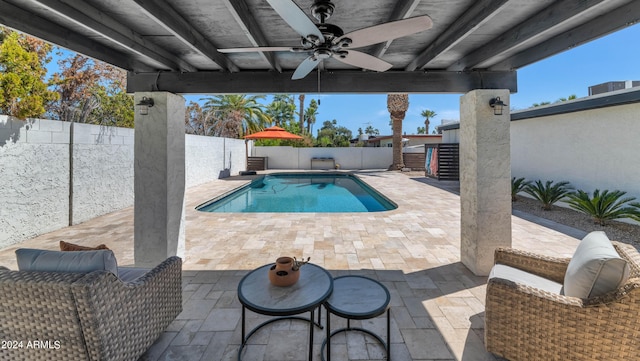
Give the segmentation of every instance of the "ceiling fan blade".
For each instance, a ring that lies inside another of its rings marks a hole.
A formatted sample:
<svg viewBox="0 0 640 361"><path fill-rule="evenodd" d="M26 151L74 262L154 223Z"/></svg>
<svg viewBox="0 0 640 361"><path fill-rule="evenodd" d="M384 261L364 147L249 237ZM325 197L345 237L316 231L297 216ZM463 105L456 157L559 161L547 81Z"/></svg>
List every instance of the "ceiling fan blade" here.
<svg viewBox="0 0 640 361"><path fill-rule="evenodd" d="M218 49L218 52L223 53L229 53L250 52L259 52L282 51L296 51L296 48L288 47L250 47L246 48L236 48Z"/></svg>
<svg viewBox="0 0 640 361"><path fill-rule="evenodd" d="M429 16L425 15L386 23L365 28L348 33L334 40L334 44L337 44L344 43L346 38L350 39L351 43L347 46L343 44L343 48L356 48L371 45L406 36L426 30L431 29L433 22Z"/></svg>
<svg viewBox="0 0 640 361"><path fill-rule="evenodd" d="M298 6L291 0L267 0L271 7L296 31L306 39L309 35L313 35L318 38L321 43L324 42L324 37L320 31L316 26Z"/></svg>
<svg viewBox="0 0 640 361"><path fill-rule="evenodd" d="M333 58L343 63L366 69L382 72L389 70L393 65L378 58L365 53L353 50L347 50L348 54L343 58L339 56L334 56Z"/></svg>
<svg viewBox="0 0 640 361"><path fill-rule="evenodd" d="M310 56L304 60L297 68L292 76L292 80L296 80L301 79L305 77L316 67L320 60L314 56Z"/></svg>

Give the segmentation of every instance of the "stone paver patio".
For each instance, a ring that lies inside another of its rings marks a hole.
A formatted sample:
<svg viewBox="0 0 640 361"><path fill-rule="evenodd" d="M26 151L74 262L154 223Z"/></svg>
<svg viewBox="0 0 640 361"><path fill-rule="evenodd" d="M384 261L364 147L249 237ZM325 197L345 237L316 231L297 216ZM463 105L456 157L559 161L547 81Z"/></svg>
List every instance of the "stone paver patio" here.
<svg viewBox="0 0 640 361"><path fill-rule="evenodd" d="M458 195L428 184L422 178L396 172L371 171L358 173L361 178L398 204L398 210L377 213L280 213L226 214L197 212L193 207L248 181L238 177L218 180L188 189L186 199L186 251L183 268L184 310L140 360L235 360L240 342L241 307L236 295L237 284L248 271L284 255L311 257L312 262L324 267L334 275L353 274L365 275L381 281L391 291L391 347L393 360L496 360L494 356L484 351L483 340L485 277L474 276L459 260L460 228L460 201ZM105 244L114 250L120 265L133 265L133 208L127 208L72 227L49 233L0 251L0 264L16 270L14 250L18 248L57 249L59 240L89 245ZM254 335L243 353L243 360L305 360L307 355L308 324L296 321L281 321L266 327ZM513 247L556 256L570 256L578 243L577 239L517 217L512 217ZM357 333L338 334L332 341L332 354L336 359L367 360L384 359L383 349L373 339ZM385 318L352 322L384 335ZM324 332L316 328L314 343L314 359L319 359ZM267 319L247 311L248 328ZM344 326L336 318L332 318L332 328Z"/></svg>

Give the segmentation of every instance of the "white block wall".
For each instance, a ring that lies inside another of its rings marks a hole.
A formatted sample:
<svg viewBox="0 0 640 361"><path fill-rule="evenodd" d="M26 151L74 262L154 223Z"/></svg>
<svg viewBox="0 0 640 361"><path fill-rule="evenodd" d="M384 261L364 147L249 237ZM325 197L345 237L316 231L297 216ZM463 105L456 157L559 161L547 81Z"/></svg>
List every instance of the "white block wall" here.
<svg viewBox="0 0 640 361"><path fill-rule="evenodd" d="M531 180L569 181L575 188L590 192L596 189L621 190L640 201L640 104L636 103L564 114L512 121L511 126L511 172L513 177L524 177Z"/></svg>
<svg viewBox="0 0 640 361"><path fill-rule="evenodd" d="M253 151L254 156L268 157L268 169L311 169L311 158L334 158L336 163L339 164L341 169L386 169L392 164L392 148L386 147L360 147L338 148L305 148L283 147L264 147L256 146Z"/></svg>
<svg viewBox="0 0 640 361"><path fill-rule="evenodd" d="M61 228L69 226L70 123L40 119L19 120L0 115L0 175L2 182L0 189L0 248ZM134 129L75 123L74 127L73 164L73 224L77 224L101 215L134 205L133 179L134 145ZM230 167L230 174L236 174L245 168L245 146L243 140L186 135L186 187L217 179L223 169Z"/></svg>

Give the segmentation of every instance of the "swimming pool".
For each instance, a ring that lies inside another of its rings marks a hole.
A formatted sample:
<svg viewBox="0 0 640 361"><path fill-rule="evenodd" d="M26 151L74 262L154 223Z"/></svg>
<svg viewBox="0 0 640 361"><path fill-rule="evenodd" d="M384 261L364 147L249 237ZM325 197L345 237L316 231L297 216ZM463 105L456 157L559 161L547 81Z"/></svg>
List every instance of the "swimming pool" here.
<svg viewBox="0 0 640 361"><path fill-rule="evenodd" d="M354 175L346 173L274 173L255 179L249 184L239 188L229 194L213 199L197 207L197 210L207 212L376 212L396 209L397 205Z"/></svg>

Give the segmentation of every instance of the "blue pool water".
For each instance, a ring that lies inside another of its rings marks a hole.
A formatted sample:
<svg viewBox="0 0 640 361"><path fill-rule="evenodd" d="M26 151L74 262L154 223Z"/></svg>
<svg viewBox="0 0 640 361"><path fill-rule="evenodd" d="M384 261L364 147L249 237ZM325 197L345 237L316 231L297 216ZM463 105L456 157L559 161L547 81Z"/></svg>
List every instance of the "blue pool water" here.
<svg viewBox="0 0 640 361"><path fill-rule="evenodd" d="M256 179L249 184L238 189L229 194L217 198L198 206L197 210L208 212L376 212L396 209L397 205L355 176L347 173L274 173Z"/></svg>

